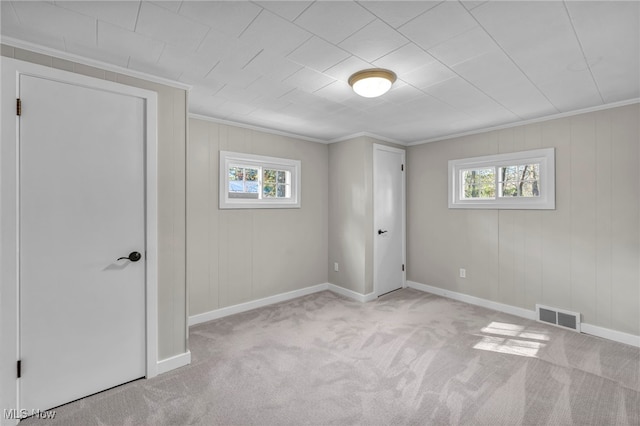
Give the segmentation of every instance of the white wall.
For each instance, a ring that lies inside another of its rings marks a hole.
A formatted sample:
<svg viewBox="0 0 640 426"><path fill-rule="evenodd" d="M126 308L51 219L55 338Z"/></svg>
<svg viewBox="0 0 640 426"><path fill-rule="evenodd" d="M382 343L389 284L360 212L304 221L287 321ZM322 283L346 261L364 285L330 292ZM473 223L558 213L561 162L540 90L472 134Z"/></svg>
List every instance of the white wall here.
<svg viewBox="0 0 640 426"><path fill-rule="evenodd" d="M187 271L190 299L189 315L195 315L327 282L328 149L327 145L191 118L189 122L187 219L188 226ZM302 160L301 209L250 209L222 210L218 208L219 150L247 153Z"/></svg>
<svg viewBox="0 0 640 426"><path fill-rule="evenodd" d="M328 271L330 283L364 295L373 293L373 144L382 144L402 149L406 148L369 137L362 136L329 145L329 260ZM339 262L339 272L334 271L334 262Z"/></svg>
<svg viewBox="0 0 640 426"><path fill-rule="evenodd" d="M586 323L636 335L640 334L640 157L639 105L629 106L416 146L408 147L408 280L531 310L539 303L580 312ZM524 150L546 147L556 147L556 211L460 210L447 208L447 161L453 159ZM459 268L466 268L467 279L458 278Z"/></svg>
<svg viewBox="0 0 640 426"><path fill-rule="evenodd" d="M371 279L367 274L367 237L372 218L370 195L372 183L371 170L367 166L369 144L364 138L331 144L329 150L329 263L328 268L329 282L361 294L367 294L367 285ZM334 261L339 263L339 272L334 271Z"/></svg>

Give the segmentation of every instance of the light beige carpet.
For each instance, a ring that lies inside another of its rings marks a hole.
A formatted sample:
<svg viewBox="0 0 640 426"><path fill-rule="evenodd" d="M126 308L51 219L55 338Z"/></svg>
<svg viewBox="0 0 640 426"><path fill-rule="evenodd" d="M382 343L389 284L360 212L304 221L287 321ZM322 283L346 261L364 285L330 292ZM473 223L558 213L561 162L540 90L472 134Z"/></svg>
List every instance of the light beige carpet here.
<svg viewBox="0 0 640 426"><path fill-rule="evenodd" d="M458 425L640 425L640 349L549 326L406 288L364 305L326 291L196 326L189 332L193 364L149 380L137 381L58 408L55 420L28 419L24 424L41 423L52 425L180 425L184 424L207 425Z"/></svg>

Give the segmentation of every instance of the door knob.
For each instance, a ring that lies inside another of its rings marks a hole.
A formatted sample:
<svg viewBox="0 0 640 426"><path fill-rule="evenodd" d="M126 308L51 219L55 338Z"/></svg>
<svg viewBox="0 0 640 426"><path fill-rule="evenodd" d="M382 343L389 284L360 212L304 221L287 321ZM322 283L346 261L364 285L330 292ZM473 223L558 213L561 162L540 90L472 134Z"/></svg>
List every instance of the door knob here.
<svg viewBox="0 0 640 426"><path fill-rule="evenodd" d="M116 260L120 260L127 259L130 260L132 262L136 262L140 260L141 259L141 255L139 252L133 251L135 252L131 252L127 257L121 257Z"/></svg>
<svg viewBox="0 0 640 426"><path fill-rule="evenodd" d="M383 230L379 229L378 231L378 235L380 235L388 232L387 230Z"/></svg>

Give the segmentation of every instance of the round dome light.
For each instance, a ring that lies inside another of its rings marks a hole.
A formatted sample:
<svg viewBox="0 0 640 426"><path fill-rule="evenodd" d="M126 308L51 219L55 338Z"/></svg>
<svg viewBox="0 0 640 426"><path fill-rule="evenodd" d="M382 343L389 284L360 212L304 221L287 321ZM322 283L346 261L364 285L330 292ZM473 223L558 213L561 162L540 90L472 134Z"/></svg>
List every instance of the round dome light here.
<svg viewBox="0 0 640 426"><path fill-rule="evenodd" d="M396 75L392 71L384 69L367 69L354 73L349 79L349 84L358 95L369 98L377 97L382 95L388 91L396 80Z"/></svg>

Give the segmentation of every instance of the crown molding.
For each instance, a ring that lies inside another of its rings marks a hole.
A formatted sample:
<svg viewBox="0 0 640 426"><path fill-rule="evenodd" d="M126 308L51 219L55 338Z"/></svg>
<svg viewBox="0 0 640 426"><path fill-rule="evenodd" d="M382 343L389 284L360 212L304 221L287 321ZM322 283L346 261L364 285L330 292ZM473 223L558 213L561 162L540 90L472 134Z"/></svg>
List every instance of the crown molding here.
<svg viewBox="0 0 640 426"><path fill-rule="evenodd" d="M376 139L380 141L396 144L402 146L407 146L407 143L375 134L367 132L359 132L354 134L348 135L334 139L329 141L329 143L336 143L345 141L353 139L359 137L368 137Z"/></svg>
<svg viewBox="0 0 640 426"><path fill-rule="evenodd" d="M549 121L564 118L621 107L634 104L640 103L640 98L634 98L628 100L620 101L573 111L555 114L538 118L520 121L497 126L449 135L434 138L420 141L411 142L405 145L410 146L414 146L434 142L452 139L467 136L516 127Z"/></svg>
<svg viewBox="0 0 640 426"><path fill-rule="evenodd" d="M52 48L6 36L0 36L0 43L13 47L70 61L112 72L146 80L152 82L188 91L193 87L190 85L150 74L111 64L97 60L90 59L85 57Z"/></svg>
<svg viewBox="0 0 640 426"><path fill-rule="evenodd" d="M245 123L232 121L213 117L194 113L189 113L189 118L192 118L210 122L242 128L287 137L318 143L329 144L329 141L292 133L287 132L265 127L257 126Z"/></svg>

